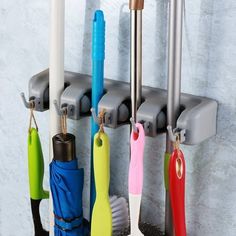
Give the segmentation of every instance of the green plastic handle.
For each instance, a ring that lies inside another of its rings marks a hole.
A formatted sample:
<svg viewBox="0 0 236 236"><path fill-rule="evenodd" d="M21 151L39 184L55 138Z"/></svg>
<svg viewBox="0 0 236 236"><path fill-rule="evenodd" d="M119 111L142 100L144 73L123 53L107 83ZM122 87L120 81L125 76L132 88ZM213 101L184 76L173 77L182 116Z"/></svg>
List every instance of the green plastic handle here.
<svg viewBox="0 0 236 236"><path fill-rule="evenodd" d="M96 191L96 198L92 214L91 236L112 236L112 213L110 205L109 196L110 172L110 149L109 138L105 133L101 133L99 139L98 134L95 135L94 142L94 171Z"/></svg>
<svg viewBox="0 0 236 236"><path fill-rule="evenodd" d="M168 192L169 189L169 165L171 154L167 153L165 153L164 168L164 177L165 187Z"/></svg>
<svg viewBox="0 0 236 236"><path fill-rule="evenodd" d="M44 166L44 161L43 156L40 139L37 131L35 128L31 128L29 133L28 136L28 171L29 177L30 195L31 199L36 200L45 199L49 198L49 192L44 190L43 189Z"/></svg>

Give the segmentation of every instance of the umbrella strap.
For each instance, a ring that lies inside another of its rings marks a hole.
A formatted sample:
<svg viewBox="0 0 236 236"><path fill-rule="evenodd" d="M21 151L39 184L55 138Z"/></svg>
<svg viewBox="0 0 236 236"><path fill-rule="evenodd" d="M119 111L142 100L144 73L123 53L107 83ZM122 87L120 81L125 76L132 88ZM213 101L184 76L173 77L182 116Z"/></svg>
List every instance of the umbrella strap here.
<svg viewBox="0 0 236 236"><path fill-rule="evenodd" d="M75 218L70 220L66 220L55 215L55 226L56 226L62 230L65 231L70 231L76 228L80 228L81 227L82 229L83 218L82 216L78 217Z"/></svg>

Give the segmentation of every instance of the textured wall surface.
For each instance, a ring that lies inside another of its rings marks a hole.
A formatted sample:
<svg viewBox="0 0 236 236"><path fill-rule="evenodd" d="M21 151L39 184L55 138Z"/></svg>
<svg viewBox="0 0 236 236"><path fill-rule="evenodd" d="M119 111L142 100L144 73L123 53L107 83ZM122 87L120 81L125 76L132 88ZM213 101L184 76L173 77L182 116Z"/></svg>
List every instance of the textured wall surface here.
<svg viewBox="0 0 236 236"><path fill-rule="evenodd" d="M210 97L219 101L218 126L218 132L216 136L197 146L189 147L183 146L186 157L187 171L187 183L186 190L188 235L193 236L211 235L218 236L224 235L235 236L236 232L236 99L235 93L236 89L236 0L186 0L185 10L183 60L183 72L182 91L189 93ZM0 130L1 141L0 152L1 159L0 172L0 236L32 236L32 224L28 188L26 137L28 124L28 112L23 106L19 96L21 91L27 92L27 85L30 77L48 67L49 33L49 17L50 7L49 0L0 0ZM100 7L104 10L107 22L106 63L105 76L117 80L129 81L129 13L126 0L97 1L93 0L66 0L66 47L65 66L67 70L91 73L90 49L91 43L91 21L94 10ZM143 77L144 84L156 87L166 88L167 62L167 46L166 41L168 0L146 0L146 7L144 12ZM145 151L145 178L142 217L146 221L164 228L164 203L163 160L165 141L164 135L154 139L148 139ZM111 139L111 157L112 161L111 192L127 196L127 178L129 151L129 127L123 127L116 130L107 130ZM88 164L89 164L90 137L89 118L76 122L70 122L70 130L78 136L78 143L77 150L80 164L86 168L86 187L89 182ZM45 185L48 189L48 112L37 114L44 149L46 172ZM48 226L48 219L47 215L48 203L44 202L41 210L44 217L44 224ZM85 201L85 211L87 216L89 202ZM88 195L88 187L83 194Z"/></svg>

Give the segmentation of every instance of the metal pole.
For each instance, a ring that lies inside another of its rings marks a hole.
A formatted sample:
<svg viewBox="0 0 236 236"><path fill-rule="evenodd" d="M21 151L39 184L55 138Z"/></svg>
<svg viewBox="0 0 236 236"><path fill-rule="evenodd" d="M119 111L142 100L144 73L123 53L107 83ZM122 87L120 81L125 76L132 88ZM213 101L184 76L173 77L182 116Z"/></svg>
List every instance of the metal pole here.
<svg viewBox="0 0 236 236"><path fill-rule="evenodd" d="M57 113L56 109L53 103L55 100L59 101L60 96L64 88L64 30L65 8L65 0L51 0L51 19L50 42L50 54L49 77L50 102L50 132L49 136L50 140L50 161L53 157L52 144L52 137L60 132L60 118ZM49 205L50 217L50 236L54 236L54 220L52 199L50 193L50 201Z"/></svg>
<svg viewBox="0 0 236 236"><path fill-rule="evenodd" d="M167 113L167 124L172 126L174 128L176 125L176 121L179 115L180 111L180 106L181 84L181 76L182 54L182 32L183 12L184 0L170 0L169 5L169 35L168 72L168 90ZM165 227L165 235L170 236L174 236L174 231L172 219L172 211L170 202L170 198L168 188L166 191L166 204ZM169 138L167 133L166 148L166 153L171 154L173 150L173 145Z"/></svg>
<svg viewBox="0 0 236 236"><path fill-rule="evenodd" d="M136 123L136 115L138 107L141 105L142 95L142 12L144 5L144 0L130 0L131 22L131 51L130 60L131 70L130 74L131 90L131 99L132 113L132 117Z"/></svg>

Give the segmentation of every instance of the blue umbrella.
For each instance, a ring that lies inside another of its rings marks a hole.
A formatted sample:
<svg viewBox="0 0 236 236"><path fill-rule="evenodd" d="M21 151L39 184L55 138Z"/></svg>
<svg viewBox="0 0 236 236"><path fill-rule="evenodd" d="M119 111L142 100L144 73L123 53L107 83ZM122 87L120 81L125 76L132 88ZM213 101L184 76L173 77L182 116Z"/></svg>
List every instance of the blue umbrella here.
<svg viewBox="0 0 236 236"><path fill-rule="evenodd" d="M55 236L84 236L88 235L88 229L87 222L83 218L82 197L84 178L84 170L78 168L78 164L75 155L75 139L74 135L66 133L68 134L59 134L53 137L53 147L54 157L52 162L50 165L50 184L52 195L55 220L54 231Z"/></svg>

